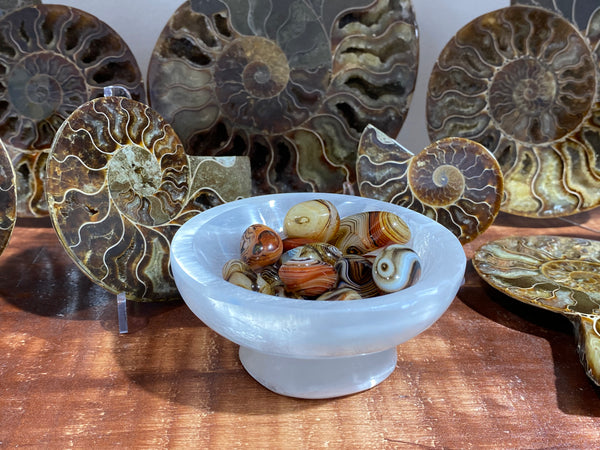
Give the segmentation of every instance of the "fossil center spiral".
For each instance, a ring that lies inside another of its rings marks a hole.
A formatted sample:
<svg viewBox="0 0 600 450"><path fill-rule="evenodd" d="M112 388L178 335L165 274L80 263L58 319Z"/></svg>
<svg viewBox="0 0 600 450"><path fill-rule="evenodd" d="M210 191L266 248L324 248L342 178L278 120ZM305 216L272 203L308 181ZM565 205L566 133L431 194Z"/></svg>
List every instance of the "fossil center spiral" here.
<svg viewBox="0 0 600 450"><path fill-rule="evenodd" d="M241 84L249 96L259 99L267 99L278 95L287 85L290 75L290 69L286 55L276 43L264 37L252 36L247 36L234 41L222 55L219 62L223 69L231 68L238 65L242 67ZM227 78L228 74L222 73Z"/></svg>
<svg viewBox="0 0 600 450"><path fill-rule="evenodd" d="M283 52L280 47L270 40L262 37L249 37L251 38L242 39L238 42L246 55L248 62L243 72L243 80L244 86L250 94L260 98L269 98L274 96L281 92L285 87L289 79L290 70L286 55Z"/></svg>
<svg viewBox="0 0 600 450"><path fill-rule="evenodd" d="M259 37L254 37L240 40L240 45L244 48L249 62L245 67L243 71L243 84L245 89L252 95L259 98L270 98L280 93L285 87L289 79L290 69L285 55L281 49L273 42L267 39Z"/></svg>
<svg viewBox="0 0 600 450"><path fill-rule="evenodd" d="M328 81L330 57L324 62L317 61L315 71L310 67L304 67L304 62L296 56L291 58L276 40L260 36L240 36L229 43L217 60L215 68L215 93L222 112L238 125L255 129L269 133L282 133L299 124L303 123L319 105Z"/></svg>
<svg viewBox="0 0 600 450"><path fill-rule="evenodd" d="M134 144L123 146L114 156L110 161L108 174L111 191L113 198L117 198L127 192L132 191L142 196L150 196L157 192L160 186L161 175L160 168L157 161L149 151L141 147Z"/></svg>
<svg viewBox="0 0 600 450"><path fill-rule="evenodd" d="M522 142L533 144L542 144L563 138L579 126L582 115L573 111L574 104L584 112L589 106L593 96L589 94L578 103L574 101L581 87L577 84L586 84L586 80L579 81L580 75L573 70L574 75L558 73L553 66L543 61L528 57L509 62L498 71L494 77L489 90L489 100L491 116L499 128L506 134ZM570 83L567 75L579 78L576 83ZM584 58L580 65L587 65Z"/></svg>
<svg viewBox="0 0 600 450"><path fill-rule="evenodd" d="M73 110L86 99L87 94L84 82L79 70L68 60L51 52L33 54L24 58L13 67L8 77L7 87L11 101L17 111L22 115L34 120L41 120L46 119L60 109L63 104L71 105L71 110Z"/></svg>
<svg viewBox="0 0 600 450"><path fill-rule="evenodd" d="M111 196L115 204L122 213L144 224L151 224L162 221L163 218L155 217L159 211L151 211L149 205L149 198L156 194L160 187L161 179L161 172L157 159L146 149L133 143L122 147L111 159L108 166L107 180Z"/></svg>
<svg viewBox="0 0 600 450"><path fill-rule="evenodd" d="M541 267L541 272L547 277L564 286L591 294L597 295L600 290L600 263L590 261L578 260L554 260L544 263Z"/></svg>
<svg viewBox="0 0 600 450"><path fill-rule="evenodd" d="M555 114L558 91L558 84L552 71L542 63L532 58L523 58L506 64L495 76L489 90L490 110L493 118L504 132L523 142L540 143L561 137L558 133L564 133L557 130L556 124L552 118Z"/></svg>
<svg viewBox="0 0 600 450"><path fill-rule="evenodd" d="M457 167L450 165L441 165L435 169L432 175L432 180L435 186L442 191L438 193L440 200L446 203L453 203L460 198L465 188L465 180L463 175Z"/></svg>

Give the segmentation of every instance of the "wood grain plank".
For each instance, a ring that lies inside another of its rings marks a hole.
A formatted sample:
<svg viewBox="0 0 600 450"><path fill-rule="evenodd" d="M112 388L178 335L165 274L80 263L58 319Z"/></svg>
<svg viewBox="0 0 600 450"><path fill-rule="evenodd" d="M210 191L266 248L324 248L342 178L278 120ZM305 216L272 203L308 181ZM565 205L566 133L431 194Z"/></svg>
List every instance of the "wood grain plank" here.
<svg viewBox="0 0 600 450"><path fill-rule="evenodd" d="M0 446L125 448L245 448L397 448L567 447L586 448L600 443L600 390L587 379L577 356L571 323L562 317L512 300L484 284L469 262L463 287L445 315L418 337L399 346L397 368L387 380L367 392L330 400L300 400L277 395L263 388L246 373L237 358L238 347L210 330L181 301L168 304L128 304L130 334L118 334L116 302L112 295L93 284L74 266L60 246L52 228L34 221L17 227L0 261ZM572 220L532 221L501 214L494 226L464 249L469 257L484 241L516 234L556 234L598 238L600 214L592 212L579 215Z"/></svg>

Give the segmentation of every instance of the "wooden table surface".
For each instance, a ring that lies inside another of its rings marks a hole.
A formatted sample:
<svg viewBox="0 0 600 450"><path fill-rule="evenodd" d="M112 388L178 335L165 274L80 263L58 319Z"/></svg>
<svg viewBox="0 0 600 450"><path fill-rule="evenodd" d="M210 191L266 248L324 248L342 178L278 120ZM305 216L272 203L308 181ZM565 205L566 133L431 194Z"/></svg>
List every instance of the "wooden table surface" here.
<svg viewBox="0 0 600 450"><path fill-rule="evenodd" d="M531 307L504 296L484 283L468 262L464 287L442 318L422 334L398 347L398 367L387 380L370 390L345 397L326 400L302 400L277 395L261 386L245 372L238 359L237 346L216 334L195 317L183 302L168 304L128 304L129 334L119 334L115 297L89 281L68 258L46 220L20 220L0 261L0 448L24 447L45 448L209 448L322 448L421 448L425 447L448 448L587 448L600 446L600 390L586 376L578 358L572 324L562 316ZM464 249L469 257L483 242L506 235L547 234L600 238L600 210L565 219L532 220L501 214L492 228Z"/></svg>

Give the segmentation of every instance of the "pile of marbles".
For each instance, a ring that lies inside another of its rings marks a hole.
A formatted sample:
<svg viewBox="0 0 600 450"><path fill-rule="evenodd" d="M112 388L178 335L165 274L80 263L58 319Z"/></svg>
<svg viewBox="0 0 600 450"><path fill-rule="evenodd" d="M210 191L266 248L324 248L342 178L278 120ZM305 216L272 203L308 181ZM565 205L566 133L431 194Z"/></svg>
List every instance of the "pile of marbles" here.
<svg viewBox="0 0 600 450"><path fill-rule="evenodd" d="M421 264L417 253L407 246L411 233L407 224L398 215L385 211L373 211L357 213L341 219L335 205L328 200L317 199L298 203L288 210L284 218L282 236L266 224L253 224L246 228L240 241L240 257L226 261L222 271L224 280L247 289L273 296L312 300L354 300L372 297L401 290L416 283L421 274Z"/></svg>

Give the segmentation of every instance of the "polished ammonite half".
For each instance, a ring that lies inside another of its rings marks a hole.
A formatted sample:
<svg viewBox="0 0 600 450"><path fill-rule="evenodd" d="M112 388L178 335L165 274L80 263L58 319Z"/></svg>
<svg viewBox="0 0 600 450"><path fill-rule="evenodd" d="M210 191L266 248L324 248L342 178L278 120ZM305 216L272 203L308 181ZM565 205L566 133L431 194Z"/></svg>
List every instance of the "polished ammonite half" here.
<svg viewBox="0 0 600 450"><path fill-rule="evenodd" d="M175 232L189 218L213 206L251 195L250 165L247 157L227 158L187 156L177 135L161 116L145 104L123 97L105 97L86 102L67 118L57 133L47 164L46 189L51 220L66 251L82 271L98 284L113 293L125 292L127 299L143 301L170 300L180 298L169 268L170 243Z"/></svg>
<svg viewBox="0 0 600 450"><path fill-rule="evenodd" d="M105 86L118 84L126 88L134 99L145 101L146 97L140 70L134 57L128 46L114 30L92 15L78 9L60 5L42 5L18 8L0 17L0 137L6 144L11 154L16 173L19 196L19 215L39 216L48 214L43 193L43 171L49 150L56 132L65 120L77 107L91 99L101 96Z"/></svg>
<svg viewBox="0 0 600 450"><path fill-rule="evenodd" d="M148 88L151 105L171 123L182 140L187 153L195 155L248 155L251 161L255 194L296 191L342 192L345 186L352 186L355 180L356 147L362 130L370 122L394 136L398 133L405 119L416 80L418 60L418 35L411 0L317 0L267 1L207 0L185 2L170 18L155 46L148 69Z"/></svg>
<svg viewBox="0 0 600 450"><path fill-rule="evenodd" d="M428 131L432 140L448 137L463 137L477 141L493 152L500 164L505 177L505 196L501 209L510 213L531 217L551 217L564 216L593 208L600 204L600 122L598 46L569 21L557 13L539 7L523 6L510 6L480 16L458 31L441 52L430 76L426 108ZM594 36L599 30L589 30Z"/></svg>
<svg viewBox="0 0 600 450"><path fill-rule="evenodd" d="M16 220L17 207L16 190L16 182L13 167L7 151L0 140L0 255L4 251L12 234Z"/></svg>
<svg viewBox="0 0 600 450"><path fill-rule="evenodd" d="M600 327L598 323L600 319L600 241L576 238L543 235L502 238L482 245L473 256L473 266L482 278L496 289L520 301L545 309L563 314L573 321L579 334L579 348L580 356L588 375L595 383L600 385Z"/></svg>
<svg viewBox="0 0 600 450"><path fill-rule="evenodd" d="M362 196L390 202L422 213L448 228L464 244L483 233L494 221L499 211L503 193L503 176L497 161L491 153L479 143L468 139L454 137L439 140L428 146L416 155L404 148L401 144L370 124L363 132L359 145L356 167L359 191Z"/></svg>

